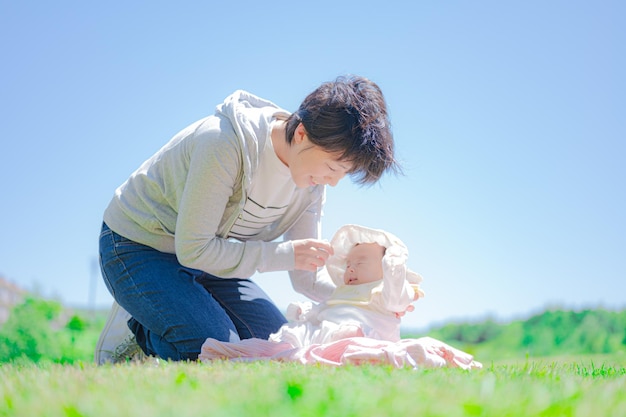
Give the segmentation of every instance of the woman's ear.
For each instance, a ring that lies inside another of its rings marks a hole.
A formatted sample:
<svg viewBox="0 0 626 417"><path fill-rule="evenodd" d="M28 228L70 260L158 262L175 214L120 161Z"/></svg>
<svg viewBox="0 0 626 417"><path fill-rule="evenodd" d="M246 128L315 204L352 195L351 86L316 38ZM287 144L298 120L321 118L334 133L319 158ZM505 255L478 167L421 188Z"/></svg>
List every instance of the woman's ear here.
<svg viewBox="0 0 626 417"><path fill-rule="evenodd" d="M298 144L302 143L305 139L307 135L306 129L304 127L302 123L299 123L294 132L294 133L292 141L297 144Z"/></svg>

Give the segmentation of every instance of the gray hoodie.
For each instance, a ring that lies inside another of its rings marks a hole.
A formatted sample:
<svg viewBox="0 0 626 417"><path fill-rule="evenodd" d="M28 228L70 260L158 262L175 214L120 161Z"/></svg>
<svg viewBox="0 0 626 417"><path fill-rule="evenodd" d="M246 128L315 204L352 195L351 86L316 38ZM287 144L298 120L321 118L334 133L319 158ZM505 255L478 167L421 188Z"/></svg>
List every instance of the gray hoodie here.
<svg viewBox="0 0 626 417"><path fill-rule="evenodd" d="M314 272L292 271L296 263L291 239L320 238L321 228L321 215L325 194L324 186L298 188L283 218L255 238L244 242L226 238L244 205L252 178L259 164L260 151L270 139L271 123L273 119L286 119L289 114L271 102L240 90L227 97L223 103L217 106L215 114L195 122L178 133L155 154L141 165L116 191L104 214L104 221L115 232L129 239L167 253L175 254L182 265L225 278L250 278L255 272L289 271L294 289L317 301L332 292L332 283L316 281ZM274 241L284 235L285 241Z"/></svg>

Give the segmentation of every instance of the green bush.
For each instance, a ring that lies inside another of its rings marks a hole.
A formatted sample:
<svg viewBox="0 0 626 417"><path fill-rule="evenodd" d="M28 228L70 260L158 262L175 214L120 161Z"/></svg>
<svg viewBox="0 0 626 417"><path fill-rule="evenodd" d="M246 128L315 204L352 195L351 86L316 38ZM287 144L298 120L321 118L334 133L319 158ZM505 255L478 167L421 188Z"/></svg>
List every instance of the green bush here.
<svg viewBox="0 0 626 417"><path fill-rule="evenodd" d="M12 309L8 319L0 328L0 362L12 362L19 361L40 362L73 363L81 361L91 361L93 357L93 351L102 323L101 319L88 320L77 314L70 315L68 311L64 310L61 304L55 301L49 301L30 297Z"/></svg>

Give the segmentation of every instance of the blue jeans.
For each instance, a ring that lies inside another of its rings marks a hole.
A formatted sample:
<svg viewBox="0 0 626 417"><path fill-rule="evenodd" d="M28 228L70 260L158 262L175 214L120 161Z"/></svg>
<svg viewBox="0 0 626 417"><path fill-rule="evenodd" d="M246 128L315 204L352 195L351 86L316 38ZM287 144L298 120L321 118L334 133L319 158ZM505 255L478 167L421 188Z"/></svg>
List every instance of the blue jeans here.
<svg viewBox="0 0 626 417"><path fill-rule="evenodd" d="M99 244L101 269L105 284L115 300L133 317L127 323L142 350L150 355L173 360L196 360L207 337L230 342L253 337L265 339L287 321L264 292L253 281L246 279L225 279L216 277L199 270L188 268L181 265L174 254L165 253L127 239L109 229L107 225L103 224Z"/></svg>

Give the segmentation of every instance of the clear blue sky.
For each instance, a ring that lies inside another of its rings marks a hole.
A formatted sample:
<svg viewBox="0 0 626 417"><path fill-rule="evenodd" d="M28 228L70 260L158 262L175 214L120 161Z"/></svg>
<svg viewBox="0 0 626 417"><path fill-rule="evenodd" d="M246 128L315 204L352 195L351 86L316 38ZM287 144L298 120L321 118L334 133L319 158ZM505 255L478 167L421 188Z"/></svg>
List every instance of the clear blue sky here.
<svg viewBox="0 0 626 417"><path fill-rule="evenodd" d="M523 317L551 306L624 308L626 304L626 5L622 1L428 2L333 1L299 2L147 2L0 1L0 138L0 192L0 275L17 284L73 306L109 306L111 299L102 283L90 288L102 213L114 191L134 169L186 125L214 111L214 106L235 89L245 89L293 111L318 84L352 72L375 80L386 94L404 177L388 177L372 188L360 188L345 180L329 192L323 231L327 239L345 222L385 229L399 236L410 248L409 266L423 275L426 297L404 321L406 327L423 327L451 320L474 320L490 316L504 320ZM281 308L301 297L292 291L286 272L256 277Z"/></svg>

